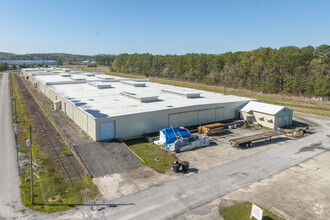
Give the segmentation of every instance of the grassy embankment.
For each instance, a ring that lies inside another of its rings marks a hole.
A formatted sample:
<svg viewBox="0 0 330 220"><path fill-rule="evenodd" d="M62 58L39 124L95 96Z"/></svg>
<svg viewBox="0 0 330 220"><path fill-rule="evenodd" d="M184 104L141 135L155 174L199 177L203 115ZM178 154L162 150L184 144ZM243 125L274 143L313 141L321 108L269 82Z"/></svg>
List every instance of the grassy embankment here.
<svg viewBox="0 0 330 220"><path fill-rule="evenodd" d="M277 97L280 95L263 94L250 91L242 89L242 90L237 89L227 88L227 94L258 99L262 102L279 105L285 106L295 111L303 112L308 113L325 116L330 116L330 105L323 103L318 103L299 101L301 97L297 97L291 96L289 98L285 98ZM175 79L168 79L156 77L149 77L150 81L177 86L187 87L188 88L199 89L207 91L214 92L223 93L224 90L223 87L218 86L214 86L191 82L183 81ZM93 71L104 72L107 74L124 77L147 78L141 75L128 74L124 73L110 72L108 67L98 66L100 67L88 67L85 65L68 65L65 67L74 68L78 68L87 71Z"/></svg>
<svg viewBox="0 0 330 220"><path fill-rule="evenodd" d="M163 173L167 170L171 169L171 164L176 161L168 154L168 153L161 150L157 145L147 142L145 139L141 138L136 138L138 139L133 139L125 141L124 142L130 149L140 157L143 161L141 161L144 165L148 166L159 172ZM165 156L165 164L164 161L164 154Z"/></svg>
<svg viewBox="0 0 330 220"><path fill-rule="evenodd" d="M24 169L26 170L26 175L20 175L21 184L20 188L22 199L22 203L27 207L33 210L43 212L51 213L53 212L66 210L83 203L81 191L88 189L87 196L92 199L97 195L97 189L89 177L83 177L82 180L76 181L72 183L65 181L51 158L50 155L45 152L40 147L33 144L33 160L42 167L33 172L38 175L40 179L34 176L34 204L30 204L30 196L31 194L29 181L27 181L30 177L29 163L25 163ZM25 113L27 108L24 104L24 102L21 98L19 92L16 88L17 86L14 77L10 77L14 86L9 90L13 91L12 98L16 98L16 105L19 130L19 133L17 137L17 142L20 146L17 151L26 154L21 160L29 160L30 151L25 142L28 138L28 126L32 123L31 119L27 117ZM48 203L48 197L54 196L59 195L60 199L56 201ZM32 140L36 140L37 137L32 134Z"/></svg>
<svg viewBox="0 0 330 220"><path fill-rule="evenodd" d="M250 219L251 210L253 205L249 202L241 202L239 203L234 203L233 205L226 207L219 205L218 209L220 214L224 220L234 220L232 219L239 220L246 220ZM266 220L281 220L283 219L279 217L266 209L263 208L259 206L263 211L263 219Z"/></svg>

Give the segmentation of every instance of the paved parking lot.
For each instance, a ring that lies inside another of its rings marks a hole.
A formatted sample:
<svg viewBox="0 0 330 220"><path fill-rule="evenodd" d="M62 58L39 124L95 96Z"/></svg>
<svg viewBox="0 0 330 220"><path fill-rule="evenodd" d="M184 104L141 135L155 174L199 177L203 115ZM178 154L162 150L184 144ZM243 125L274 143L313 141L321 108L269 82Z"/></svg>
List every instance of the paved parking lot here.
<svg viewBox="0 0 330 220"><path fill-rule="evenodd" d="M94 178L116 173L119 173L141 166L141 162L119 141L112 141L110 142L94 142L90 144L75 146L75 148L84 162L87 167Z"/></svg>

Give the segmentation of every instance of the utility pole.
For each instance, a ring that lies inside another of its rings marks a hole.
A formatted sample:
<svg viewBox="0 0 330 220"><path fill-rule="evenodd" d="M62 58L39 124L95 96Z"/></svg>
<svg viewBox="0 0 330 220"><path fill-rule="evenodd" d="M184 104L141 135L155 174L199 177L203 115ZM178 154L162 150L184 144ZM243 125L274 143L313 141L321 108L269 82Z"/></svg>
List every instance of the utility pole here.
<svg viewBox="0 0 330 220"><path fill-rule="evenodd" d="M29 139L27 141L27 146L30 147L30 176L31 174L30 181L31 197L31 204L34 204L34 196L33 179L33 175L32 158L32 135L31 130L32 132L31 126L30 124L29 129Z"/></svg>
<svg viewBox="0 0 330 220"><path fill-rule="evenodd" d="M224 95L226 95L226 90L227 82L228 68L227 66L224 66Z"/></svg>
<svg viewBox="0 0 330 220"><path fill-rule="evenodd" d="M16 98L14 98L15 112L15 122L17 125L17 115L16 102Z"/></svg>
<svg viewBox="0 0 330 220"><path fill-rule="evenodd" d="M10 72L10 77L11 87L11 91L12 97L14 94L13 95L13 90L12 77L12 72Z"/></svg>
<svg viewBox="0 0 330 220"><path fill-rule="evenodd" d="M224 95L226 95L226 89L227 79L227 75L225 75L224 89Z"/></svg>
<svg viewBox="0 0 330 220"><path fill-rule="evenodd" d="M225 79L224 88L224 95L226 95L226 81ZM226 77L225 76L225 78L226 78Z"/></svg>

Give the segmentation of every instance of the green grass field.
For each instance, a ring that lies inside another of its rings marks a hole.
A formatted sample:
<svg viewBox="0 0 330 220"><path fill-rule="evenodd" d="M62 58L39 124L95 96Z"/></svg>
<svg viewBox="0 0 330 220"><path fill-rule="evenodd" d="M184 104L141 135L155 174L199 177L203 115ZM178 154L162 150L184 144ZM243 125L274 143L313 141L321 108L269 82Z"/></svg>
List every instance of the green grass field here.
<svg viewBox="0 0 330 220"><path fill-rule="evenodd" d="M291 99L298 98L293 96L290 99L278 97L275 97L271 95L254 93L254 92L229 88L227 88L227 94L257 99L262 102L279 105L285 106L295 111L309 113L324 116L330 117L330 105L323 103L308 103L301 101L296 101ZM223 87L217 86L207 85L199 83L190 82L177 80L178 79L168 79L156 77L149 77L149 81L165 84L203 90L212 92L223 93L224 91ZM145 76L122 73L112 72L109 71L109 67L97 66L99 67L88 67L85 65L67 65L64 67L74 68L78 68L87 71L105 72L107 74L124 77L135 78L146 78Z"/></svg>
<svg viewBox="0 0 330 220"><path fill-rule="evenodd" d="M220 214L224 220L249 220L251 212L252 206L253 205L249 202L242 202L240 203L235 203L232 205L228 207L226 207L219 205L218 209ZM264 210L263 211L263 220L281 220L283 219L279 217L266 209L265 209L260 206L259 207Z"/></svg>
<svg viewBox="0 0 330 220"><path fill-rule="evenodd" d="M123 142L142 159L145 165L150 167L157 171L162 173L166 171L166 170L170 170L172 166L172 163L176 161L166 152L164 153L157 145L147 142L145 139L141 138L136 138L138 139L133 139L125 141ZM165 156L165 166L164 163L164 154Z"/></svg>

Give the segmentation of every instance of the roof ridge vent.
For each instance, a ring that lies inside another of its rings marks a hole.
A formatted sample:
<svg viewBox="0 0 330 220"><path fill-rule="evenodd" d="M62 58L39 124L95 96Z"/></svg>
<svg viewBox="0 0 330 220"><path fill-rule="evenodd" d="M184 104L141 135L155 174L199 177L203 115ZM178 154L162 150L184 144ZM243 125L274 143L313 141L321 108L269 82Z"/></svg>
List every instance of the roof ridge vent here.
<svg viewBox="0 0 330 220"><path fill-rule="evenodd" d="M70 78L70 79L79 81L86 80L86 77L80 76L73 76L71 77Z"/></svg>
<svg viewBox="0 0 330 220"><path fill-rule="evenodd" d="M111 84L106 82L89 82L91 83L87 83L87 84L97 88L98 89L112 88Z"/></svg>
<svg viewBox="0 0 330 220"><path fill-rule="evenodd" d="M58 73L59 76L66 77L70 77L72 75L68 73Z"/></svg>
<svg viewBox="0 0 330 220"><path fill-rule="evenodd" d="M90 76L95 76L95 74L91 72L81 72L81 75Z"/></svg>
<svg viewBox="0 0 330 220"><path fill-rule="evenodd" d="M132 81L121 81L121 83L128 85L130 85L136 87L146 87L146 82L142 82Z"/></svg>
<svg viewBox="0 0 330 220"><path fill-rule="evenodd" d="M194 91L195 90L179 89L181 90L177 89L161 89L161 92L164 93L175 95L187 98L198 98L202 97L199 95L202 93L198 92Z"/></svg>
<svg viewBox="0 0 330 220"><path fill-rule="evenodd" d="M153 102L158 101L158 97L160 96L152 96L143 94L139 94L123 91L119 93L121 94L119 95L126 97L140 102L143 103Z"/></svg>
<svg viewBox="0 0 330 220"><path fill-rule="evenodd" d="M115 79L115 77L108 75L96 75L96 77L104 80L111 80Z"/></svg>

